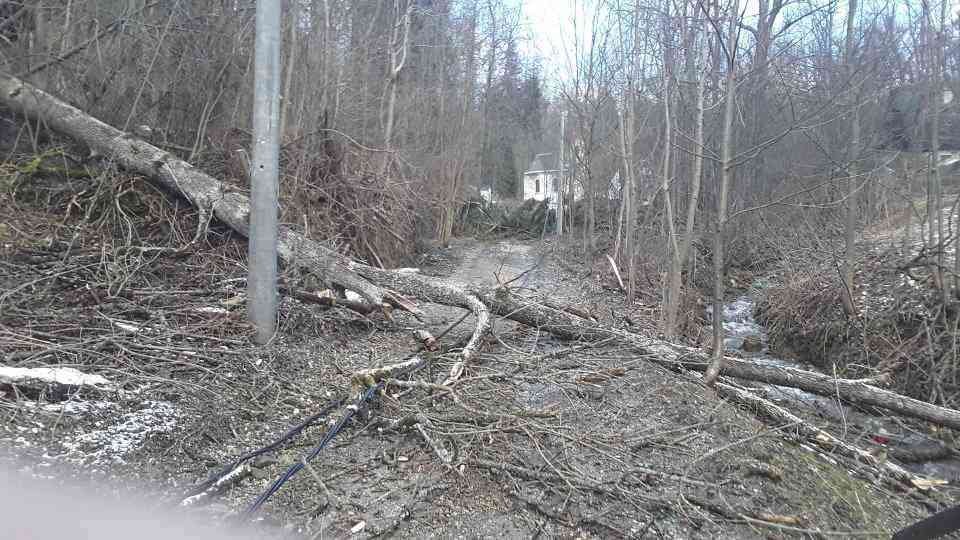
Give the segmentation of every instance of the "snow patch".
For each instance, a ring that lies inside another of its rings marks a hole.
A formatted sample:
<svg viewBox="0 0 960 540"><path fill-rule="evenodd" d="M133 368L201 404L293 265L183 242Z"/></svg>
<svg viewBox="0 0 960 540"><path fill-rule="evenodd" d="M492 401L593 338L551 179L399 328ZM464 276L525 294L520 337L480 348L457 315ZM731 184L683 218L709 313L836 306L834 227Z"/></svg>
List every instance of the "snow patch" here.
<svg viewBox="0 0 960 540"><path fill-rule="evenodd" d="M198 313L216 314L221 315L228 315L230 312L226 309L218 307L207 306L195 307L194 311Z"/></svg>
<svg viewBox="0 0 960 540"><path fill-rule="evenodd" d="M37 380L64 385L85 386L101 386L108 387L112 384L105 378L99 375L86 374L76 369L64 367L53 368L49 367L33 368L0 367L0 378L4 379L9 383L15 383L30 380Z"/></svg>
<svg viewBox="0 0 960 540"><path fill-rule="evenodd" d="M172 431L176 424L176 414L173 405L167 402L155 401L142 401L142 409L121 415L118 423L79 435L63 442L68 459L91 460L95 464L124 463L123 456L142 445L149 434Z"/></svg>
<svg viewBox="0 0 960 540"><path fill-rule="evenodd" d="M41 403L34 401L25 401L20 404L27 408L41 410L48 412L65 414L70 415L80 415L100 413L119 407L116 403L107 401L68 401L57 403Z"/></svg>
<svg viewBox="0 0 960 540"><path fill-rule="evenodd" d="M144 328L141 326L132 324L124 322L118 321L113 321L114 326L128 333L135 334L140 332Z"/></svg>

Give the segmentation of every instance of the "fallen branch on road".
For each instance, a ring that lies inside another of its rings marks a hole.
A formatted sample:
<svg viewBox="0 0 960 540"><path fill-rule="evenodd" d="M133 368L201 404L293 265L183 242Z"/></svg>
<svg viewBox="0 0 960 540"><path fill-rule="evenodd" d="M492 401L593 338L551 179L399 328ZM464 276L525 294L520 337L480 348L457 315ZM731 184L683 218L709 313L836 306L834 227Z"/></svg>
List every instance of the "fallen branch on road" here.
<svg viewBox="0 0 960 540"><path fill-rule="evenodd" d="M705 372L710 362L709 356L699 350L597 324L564 311L552 309L542 304L513 295L491 293L480 296L494 313L541 329L563 338L596 341L613 338L618 342L632 347L646 354L649 360L669 368ZM751 363L734 357L726 356L721 374L730 377L796 388L827 397L838 397L847 402L884 408L902 415L925 420L938 425L960 429L960 411L928 403L868 384L862 380L840 379L800 369Z"/></svg>

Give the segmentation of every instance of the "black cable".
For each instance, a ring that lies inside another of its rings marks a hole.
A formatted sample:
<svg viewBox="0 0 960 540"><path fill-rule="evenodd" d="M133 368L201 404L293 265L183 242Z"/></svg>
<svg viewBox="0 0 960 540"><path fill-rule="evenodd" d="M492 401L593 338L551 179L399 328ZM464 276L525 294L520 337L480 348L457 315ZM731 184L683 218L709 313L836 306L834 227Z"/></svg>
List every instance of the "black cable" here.
<svg viewBox="0 0 960 540"><path fill-rule="evenodd" d="M333 410L341 406L345 402L345 398L339 398L329 403L322 409L291 428L271 443L256 450L251 451L239 457L207 480L195 486L185 494L184 498L195 495L204 491L245 462L256 457L275 450L290 439L298 435L304 430L314 424Z"/></svg>
<svg viewBox="0 0 960 540"><path fill-rule="evenodd" d="M369 387L360 397L355 404L348 406L347 411L337 424L328 430L315 448L306 456L298 462L292 465L266 490L252 503L244 513L248 517L255 512L291 478L304 468L305 464L317 457L324 448L343 428L357 412L381 390L385 387L386 381L382 380L376 384ZM422 363L418 365L410 366L397 372L395 376L411 374L424 367L427 363Z"/></svg>
<svg viewBox="0 0 960 540"><path fill-rule="evenodd" d="M356 404L349 406L346 413L337 424L327 431L316 447L306 456L298 462L292 465L266 490L252 503L245 512L245 516L250 516L256 511L291 478L304 468L305 464L317 457L324 448L343 428L350 419L380 390L385 386L386 382L382 381L372 386L358 399Z"/></svg>
<svg viewBox="0 0 960 540"><path fill-rule="evenodd" d="M960 506L957 506L944 510L897 532L892 536L893 540L928 540L936 538L958 530L960 530Z"/></svg>

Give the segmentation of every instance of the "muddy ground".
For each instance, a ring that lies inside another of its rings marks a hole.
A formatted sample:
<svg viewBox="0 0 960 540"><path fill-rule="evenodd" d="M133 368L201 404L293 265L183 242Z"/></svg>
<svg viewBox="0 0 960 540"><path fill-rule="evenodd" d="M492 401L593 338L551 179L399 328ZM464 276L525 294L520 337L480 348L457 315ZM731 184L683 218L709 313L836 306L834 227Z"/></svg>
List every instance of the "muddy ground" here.
<svg viewBox="0 0 960 540"><path fill-rule="evenodd" d="M865 468L793 440L790 426L766 426L749 411L723 401L694 378L652 365L631 349L562 342L531 328L500 320L482 357L453 388L458 400L429 389L393 387L341 431L313 462L279 489L256 515L255 523L271 534L319 538L394 536L404 538L729 538L835 536L881 537L922 517L948 499L945 491L918 492L886 482ZM43 243L26 232L3 239L2 364L23 366L68 365L115 380L123 391L80 395L56 403L8 392L2 401L0 437L5 462L27 477L53 485L73 479L95 480L94 488L105 493L148 492L165 505L176 506L192 487L245 452L262 447L338 397L351 395L350 377L355 371L402 360L417 351L413 331L425 326L437 335L463 315L460 310L428 305L426 322L398 313L393 321L283 299L279 336L267 347L252 347L244 321L242 242L222 231L214 246L140 260L150 263L123 267L130 279L91 300L80 298L85 265L101 269L129 258ZM549 243L460 241L419 258L420 271L470 285L507 283L519 294L537 294L584 309L611 325L641 327L655 312L654 300L625 309L622 294L609 290L585 264ZM208 503L183 510L213 520L233 520L287 468L309 452L344 411L343 407L258 461L254 473ZM431 354L430 368L410 376L413 381L440 382L454 361L456 346L470 334L470 317L441 339L449 350ZM423 429L384 430L384 422L416 414ZM31 308L25 292L47 299L42 310ZM88 330L68 329L67 319ZM99 347L93 357L80 349Z"/></svg>

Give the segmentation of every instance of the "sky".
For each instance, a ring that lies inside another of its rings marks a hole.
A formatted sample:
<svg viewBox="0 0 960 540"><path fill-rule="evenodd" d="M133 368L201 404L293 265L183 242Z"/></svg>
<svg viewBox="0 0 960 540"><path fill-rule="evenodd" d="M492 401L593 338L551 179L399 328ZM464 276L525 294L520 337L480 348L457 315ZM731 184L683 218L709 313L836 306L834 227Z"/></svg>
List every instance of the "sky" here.
<svg viewBox="0 0 960 540"><path fill-rule="evenodd" d="M571 53L567 44L571 43L574 30L574 15L581 21L589 21L589 13L599 0L517 0L521 6L524 34L529 38L523 45L523 52L541 58L546 74L554 78L560 70L570 70ZM758 0L740 0L740 5L747 23L755 20L758 9ZM824 5L834 1L839 1L838 9L837 24L842 26L847 0L812 0L815 5ZM901 7L919 6L921 0L891 0ZM960 0L947 0L951 4L950 11L960 17ZM581 23L579 30L582 39L589 38L589 30ZM872 0L868 0L860 5L870 4Z"/></svg>
<svg viewBox="0 0 960 540"><path fill-rule="evenodd" d="M561 48L560 37L564 34L571 35L573 27L571 23L574 11L573 2L569 0L522 0L522 15L524 19L524 31L531 39L527 43L527 50L546 60L559 54Z"/></svg>
<svg viewBox="0 0 960 540"><path fill-rule="evenodd" d="M521 8L523 35L528 38L521 46L521 52L528 57L540 58L548 94L558 91L559 81L569 78L575 64L573 54L574 35L578 33L581 44L588 42L590 35L589 26L597 0L519 0Z"/></svg>

